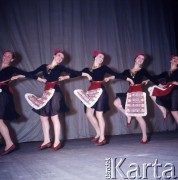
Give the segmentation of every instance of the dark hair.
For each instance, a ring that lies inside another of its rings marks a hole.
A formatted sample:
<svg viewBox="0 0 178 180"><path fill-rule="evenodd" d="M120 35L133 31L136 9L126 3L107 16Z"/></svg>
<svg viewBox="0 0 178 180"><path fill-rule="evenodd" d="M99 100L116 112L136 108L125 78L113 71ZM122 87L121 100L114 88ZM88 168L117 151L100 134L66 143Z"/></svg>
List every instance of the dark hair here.
<svg viewBox="0 0 178 180"><path fill-rule="evenodd" d="M8 52L12 54L12 59L15 59L16 57L16 56L15 52L13 52L10 50L5 50L3 54L6 54L4 53Z"/></svg>
<svg viewBox="0 0 178 180"><path fill-rule="evenodd" d="M145 54L138 54L140 55L136 55L134 59L135 61L137 57L141 55L144 57L144 62L147 58L147 55Z"/></svg>
<svg viewBox="0 0 178 180"><path fill-rule="evenodd" d="M62 53L62 54L64 53L60 51L62 50L59 49L55 49L54 51L54 55L59 54L57 53Z"/></svg>
<svg viewBox="0 0 178 180"><path fill-rule="evenodd" d="M94 61L97 55L98 57L98 54L101 54L105 56L106 55L102 52L100 52L96 55L93 55L93 56Z"/></svg>

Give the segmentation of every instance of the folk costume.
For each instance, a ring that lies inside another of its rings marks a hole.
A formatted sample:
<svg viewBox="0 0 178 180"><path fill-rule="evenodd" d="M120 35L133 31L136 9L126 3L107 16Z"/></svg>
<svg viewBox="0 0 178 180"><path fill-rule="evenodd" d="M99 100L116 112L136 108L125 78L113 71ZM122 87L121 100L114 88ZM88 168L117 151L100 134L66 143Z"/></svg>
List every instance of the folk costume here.
<svg viewBox="0 0 178 180"><path fill-rule="evenodd" d="M49 69L47 68L47 64L43 64L35 70L30 73L33 75L35 75L39 73L42 73L43 77L47 80L47 82L45 86L45 90L50 90L51 88L55 90L53 95L49 101L47 102L45 106L40 109L33 109L36 113L42 116L52 116L56 115L60 113L67 112L69 109L66 104L64 98L64 96L58 84L58 79L61 74L64 73L70 74L70 78L72 78L83 75L82 74L82 72L72 70L62 65L58 65L53 68L54 69Z"/></svg>
<svg viewBox="0 0 178 180"><path fill-rule="evenodd" d="M139 95L139 92L143 92L141 84L144 78L145 77L150 80L155 84L159 84L158 83L153 77L153 76L150 75L146 69L143 68L141 69L135 73L132 73L130 69L125 70L122 74L123 75L127 76L127 77L132 79L135 85L134 86L130 86L129 90L125 93L116 93L116 98L120 98L123 109L127 108L126 107L126 101L128 93L134 92L138 92L133 96L135 96ZM136 106L139 106L139 102L135 102L137 103L133 103L133 105L136 104ZM139 117L139 113L141 114L142 114L141 112L136 112L134 113L136 114L138 113L138 115ZM142 115L140 116L142 116L146 115L147 109L146 112ZM143 101L146 101L145 97L143 97ZM139 98L135 98L136 100L137 101L141 101L137 99ZM146 102L143 102L143 104L144 106ZM134 98L134 97L130 97L133 98ZM139 111L139 110L135 110L138 111ZM141 107L140 110L141 111ZM130 114L132 114L131 112ZM145 106L144 107L145 109ZM133 109L134 111L134 108Z"/></svg>
<svg viewBox="0 0 178 180"><path fill-rule="evenodd" d="M128 78L124 75L122 75L119 73L114 72L114 71L107 66L105 65L103 65L95 69L90 68L86 68L81 71L87 73L92 77L92 79L91 84L89 88L88 87L88 91L94 90L100 88L102 89L102 93L98 100L91 108L94 108L96 112L97 111L101 111L105 112L109 110L109 98L104 85L103 81L106 74L114 75L117 79L127 80L126 79Z"/></svg>
<svg viewBox="0 0 178 180"><path fill-rule="evenodd" d="M164 94L160 96L159 93L156 95L156 103L160 105L165 107L167 109L171 111L178 111L178 86L176 85L172 85L171 82L176 81L178 82L178 69L176 69L176 70L172 72L166 71L160 74L161 75L154 76L154 78L158 80L160 79L164 79L167 86L168 86L167 88L171 86L171 88L168 92L168 89L166 95L164 95Z"/></svg>
<svg viewBox="0 0 178 180"><path fill-rule="evenodd" d="M0 119L7 120L13 120L18 118L19 116L20 115L16 112L13 97L13 90L10 86L9 83L12 76L17 75L23 75L28 78L37 79L37 77L30 74L15 67L11 66L5 68L0 70L0 108Z"/></svg>

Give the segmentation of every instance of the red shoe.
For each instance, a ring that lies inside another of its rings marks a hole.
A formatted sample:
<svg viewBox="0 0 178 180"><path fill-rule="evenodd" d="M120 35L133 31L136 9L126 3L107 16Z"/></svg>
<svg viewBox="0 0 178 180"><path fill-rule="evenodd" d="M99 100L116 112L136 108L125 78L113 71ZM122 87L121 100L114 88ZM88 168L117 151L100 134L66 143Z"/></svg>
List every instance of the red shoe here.
<svg viewBox="0 0 178 180"><path fill-rule="evenodd" d="M96 142L97 147L98 146L101 146L107 144L106 140L104 139L103 141L99 142L100 141Z"/></svg>
<svg viewBox="0 0 178 180"><path fill-rule="evenodd" d="M94 138L91 138L92 143L93 142L97 142L99 140L99 136L98 138L92 137Z"/></svg>
<svg viewBox="0 0 178 180"><path fill-rule="evenodd" d="M13 145L11 147L6 150L4 150L4 151L0 153L0 157L1 156L5 155L13 151L16 147L13 143Z"/></svg>
<svg viewBox="0 0 178 180"><path fill-rule="evenodd" d="M127 128L130 128L131 124L131 122L128 123L127 121Z"/></svg>
<svg viewBox="0 0 178 180"><path fill-rule="evenodd" d="M51 147L52 143L51 145L51 142L48 143L44 145L38 146L37 149L42 150L46 149L50 147Z"/></svg>
<svg viewBox="0 0 178 180"><path fill-rule="evenodd" d="M127 120L127 126L126 124L127 128L130 128L132 120L132 117L129 117Z"/></svg>
<svg viewBox="0 0 178 180"><path fill-rule="evenodd" d="M140 143L143 144L147 144L148 142L148 140L145 141L141 140Z"/></svg>
<svg viewBox="0 0 178 180"><path fill-rule="evenodd" d="M167 121L167 119L169 111L166 110L166 116L164 117L164 121Z"/></svg>
<svg viewBox="0 0 178 180"><path fill-rule="evenodd" d="M51 150L56 151L61 148L62 148L62 145L59 143L55 148L54 146L50 148Z"/></svg>

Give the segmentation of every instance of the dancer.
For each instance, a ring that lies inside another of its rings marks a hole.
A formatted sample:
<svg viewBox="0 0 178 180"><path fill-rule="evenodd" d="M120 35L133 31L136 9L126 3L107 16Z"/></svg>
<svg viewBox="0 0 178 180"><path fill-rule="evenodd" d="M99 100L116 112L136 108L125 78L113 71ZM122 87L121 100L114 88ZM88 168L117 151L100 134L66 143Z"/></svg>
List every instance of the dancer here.
<svg viewBox="0 0 178 180"><path fill-rule="evenodd" d="M96 132L95 138L94 136L91 140L91 141L96 143L96 145L104 145L107 143L105 137L105 121L103 115L103 113L109 110L109 100L108 95L105 89L103 81L104 81L105 74L109 74L117 77L117 78L125 80L130 81L130 83L133 83L133 81L125 76L120 74L113 71L107 66L102 64L104 60L104 54L98 51L94 51L93 54L94 60L93 65L89 68L84 68L82 72L88 73L92 78L91 84L88 90L94 90L98 88L102 88L102 93L98 100L91 108L89 107L85 107L86 109L86 115L88 119L95 130Z"/></svg>
<svg viewBox="0 0 178 180"><path fill-rule="evenodd" d="M170 111L176 122L178 125L178 56L175 55L171 57L170 64L170 69L167 71L161 73L161 74L154 77L155 78L158 80L161 79L165 80L166 85L167 84L170 83L174 84L174 86L170 93L164 96L151 96L152 99L157 106L161 111L163 115L164 119L166 119L168 111ZM166 86L161 84L158 86L162 87Z"/></svg>
<svg viewBox="0 0 178 180"><path fill-rule="evenodd" d="M134 66L130 69L125 70L122 74L132 79L134 83L136 86L133 86L137 88L138 83L139 84L143 83L145 84L149 82L147 81L143 81L144 76L145 77L152 81L153 83L158 84L158 83L147 71L147 70L142 67L146 57L145 55L141 53L137 53L135 60ZM114 104L118 110L125 114L125 108L127 92L125 93L118 93L116 94L116 98L114 102ZM141 128L142 134L142 139L139 143L146 144L148 140L147 138L146 125L145 121L142 116L138 116L136 117L135 117L139 124ZM127 116L127 127L130 127L132 118L131 116ZM108 81L113 77L107 77L109 78L105 79L107 81ZM140 85L139 89L141 87ZM132 87L131 85L130 87Z"/></svg>
<svg viewBox="0 0 178 180"><path fill-rule="evenodd" d="M4 151L0 153L0 155L5 155L9 153L15 149L16 147L12 140L10 136L8 127L6 124L7 121L10 121L18 118L20 116L19 115L15 110L15 108L13 98L13 91L9 84L10 80L17 79L12 76L16 75L19 77L27 77L31 78L36 79L37 77L31 75L15 67L11 66L11 63L15 60L15 56L13 52L9 50L6 50L3 54L1 67L0 68L0 108L0 133L2 136L5 142L5 147ZM41 81L41 78L38 78L39 81Z"/></svg>
<svg viewBox="0 0 178 180"><path fill-rule="evenodd" d="M66 79L70 77L71 78L79 76L85 76L90 79L92 78L88 75L88 74L77 71L72 70L62 65L61 64L64 58L64 54L58 49L56 49L52 60L50 64L44 64L39 67L35 70L30 73L33 75L35 75L39 73L42 73L44 77L47 81L45 88L45 90L47 90L54 87L55 91L53 97L49 100L47 104L39 110L33 109L36 113L40 115L40 116L44 138L44 139L43 143L37 149L42 150L48 148L55 151L61 148L62 146L60 142L60 135L61 127L60 120L58 115L59 113L63 113L69 110L65 102L64 97L60 88L58 85L58 80L63 80L66 78ZM51 118L54 128L54 142L52 147L52 144L50 138L49 131L50 127L49 122L49 118ZM61 77L62 73L66 73L70 75L63 77L62 75ZM58 79L60 75L60 79Z"/></svg>

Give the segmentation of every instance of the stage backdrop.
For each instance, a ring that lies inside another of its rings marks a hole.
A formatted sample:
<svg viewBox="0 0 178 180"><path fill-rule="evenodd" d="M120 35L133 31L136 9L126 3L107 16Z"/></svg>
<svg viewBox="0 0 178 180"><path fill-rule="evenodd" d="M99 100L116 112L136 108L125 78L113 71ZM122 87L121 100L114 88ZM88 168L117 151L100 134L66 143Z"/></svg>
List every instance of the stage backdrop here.
<svg viewBox="0 0 178 180"><path fill-rule="evenodd" d="M3 49L11 49L17 53L17 59L14 65L26 71L31 71L45 63L50 63L53 55L53 50L58 48L65 52L65 60L64 64L68 67L78 70L91 66L93 62L92 55L94 49L98 49L106 54L105 64L119 72L132 67L134 63L134 58L137 52L140 51L149 55L149 60L146 67L152 74L157 74L169 68L169 61L170 55L176 53L174 29L172 13L172 1L168 0L68 0L0 0L0 51L2 56ZM12 136L20 142L39 141L43 139L41 126L39 116L32 111L31 108L24 99L24 94L28 92L41 96L44 85L34 80L19 80L12 84L15 90L15 101L17 111L21 114L21 118L11 123L10 122ZM86 138L95 135L94 131L87 119L84 113L82 103L73 95L73 90L78 88L87 89L89 83L86 78L75 78L67 81L61 84L67 103L70 108L70 112L65 114L61 120L63 132L60 139L65 139ZM134 119L131 129L126 128L126 117L113 106L116 92L125 92L128 88L128 83L123 81L113 81L115 82L105 84L109 93L111 111L105 114L106 124L106 133L109 135L118 135L132 133L140 133L140 129ZM176 126L170 115L165 123L161 113L148 96L148 116L145 117L148 127L148 132L156 132L161 131L174 130Z"/></svg>

